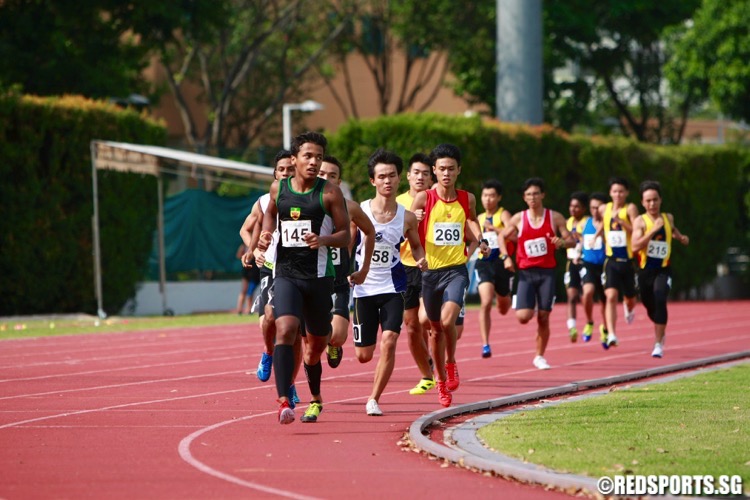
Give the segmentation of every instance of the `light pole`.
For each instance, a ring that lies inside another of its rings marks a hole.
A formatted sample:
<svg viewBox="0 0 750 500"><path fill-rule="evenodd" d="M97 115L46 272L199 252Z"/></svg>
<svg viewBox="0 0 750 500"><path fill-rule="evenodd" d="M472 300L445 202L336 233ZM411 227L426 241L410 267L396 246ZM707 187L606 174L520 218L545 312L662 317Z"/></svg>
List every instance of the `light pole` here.
<svg viewBox="0 0 750 500"><path fill-rule="evenodd" d="M287 103L283 104L283 148L289 150L291 146L291 111L296 110L308 112L317 111L325 108L322 104L312 100L307 100L301 103Z"/></svg>

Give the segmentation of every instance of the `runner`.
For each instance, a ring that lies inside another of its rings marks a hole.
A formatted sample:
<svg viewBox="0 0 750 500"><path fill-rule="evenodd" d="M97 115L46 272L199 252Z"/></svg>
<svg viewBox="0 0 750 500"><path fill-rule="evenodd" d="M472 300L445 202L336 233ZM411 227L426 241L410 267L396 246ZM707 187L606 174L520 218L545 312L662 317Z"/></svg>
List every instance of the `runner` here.
<svg viewBox="0 0 750 500"><path fill-rule="evenodd" d="M413 395L421 395L434 388L435 384L428 347L428 336L429 328L424 328L424 323L428 324L421 295L422 285L422 273L417 267L411 251L410 243L406 240L401 246L400 252L401 260L407 274L407 287L404 296L404 326L406 330L410 352L421 375L421 379L409 393ZM430 188L433 183L431 165L429 157L422 153L416 153L409 159L409 168L406 175L409 185L409 190L396 197L396 201L410 211L415 195Z"/></svg>
<svg viewBox="0 0 750 500"><path fill-rule="evenodd" d="M633 226L632 249L638 253L639 265L638 283L642 301L647 310L648 315L654 324L655 340L652 356L658 358L663 357L663 348L668 317L667 306L668 295L672 286L671 261L672 241L676 240L685 245L689 245L689 237L681 233L675 225L673 214L661 212L662 201L660 184L655 181L644 181L640 186L642 204L646 212L635 219Z"/></svg>
<svg viewBox="0 0 750 500"><path fill-rule="evenodd" d="M626 201L629 193L629 184L627 180L619 177L612 177L609 182L609 194L612 201L600 207L603 223L604 240L607 257L604 264L604 285L606 300L606 313L607 321L606 328L601 328L601 339L602 345L605 350L612 346L617 346L618 340L615 332L617 317L617 306L619 295L623 294L623 304L625 321L629 324L633 322L635 315L634 311L636 300L635 277L632 247L631 243L632 223L638 215L638 211L635 205Z"/></svg>
<svg viewBox="0 0 750 500"><path fill-rule="evenodd" d="M271 186L269 204L263 219L263 226L258 245L260 251L266 251L272 240L273 231L279 226L279 240L274 271L273 305L276 325L276 343L273 356L273 363L279 405L279 423L288 424L295 420L294 410L289 405L288 391L294 368L293 346L303 320L306 329L308 346L304 354L304 366L312 398L309 406L302 418L302 422L315 422L323 408L320 393L322 370L320 356L326 348L331 330L331 294L333 290L333 268L330 247L346 248L350 243L349 220L344 197L337 185L317 177L328 140L321 134L308 132L294 138L291 151L296 173L293 177L274 182Z"/></svg>
<svg viewBox="0 0 750 500"><path fill-rule="evenodd" d="M333 306L332 315L332 334L326 350L328 365L333 368L339 367L343 354L343 345L347 338L350 320L350 292L352 284L361 284L369 272L372 254L375 244L375 229L370 219L362 210L359 204L351 200L346 199L347 207L351 220L352 240L348 248L331 248L332 258L335 270L334 288L332 298ZM342 165L338 159L327 154L324 158L318 176L340 186ZM358 270L350 275L351 267L351 252L354 244L357 228L364 234L364 259Z"/></svg>
<svg viewBox="0 0 750 500"><path fill-rule="evenodd" d="M589 217L584 214L589 204L587 193L576 191L570 195L569 210L570 216L566 223L567 229L576 240L575 247L567 249L566 271L564 277L564 283L566 287L568 320L566 324L571 342L576 342L578 337L576 314L577 303L581 298L582 291L581 278L581 271L583 267L581 262L582 240L581 235Z"/></svg>
<svg viewBox="0 0 750 500"><path fill-rule="evenodd" d="M476 201L474 195L463 190L456 189L455 185L461 170L461 154L459 148L450 144L440 144L431 151L430 159L437 178L437 188L417 193L411 209L420 221L419 227L420 237L431 269L423 273L422 291L425 309L431 325L430 348L436 371L439 402L444 406L450 406L452 399L451 391L455 391L460 383L455 357L457 334L455 324L464 303L464 295L469 282L467 269L466 236L479 242L481 234L476 214ZM488 241L481 239L480 250L485 256L489 254Z"/></svg>
<svg viewBox="0 0 750 500"><path fill-rule="evenodd" d="M531 178L526 180L523 186L523 197L529 209L513 215L508 226L503 232L498 241L505 268L512 271L514 267L512 259L508 258L508 252L505 240L517 234L518 238L517 247L518 282L515 307L517 318L521 324L527 324L533 317L538 308L537 319L536 354L532 365L541 370L548 370L550 366L544 356L550 335L549 317L555 298L555 275L556 259L554 253L554 249L575 246L575 240L566 229L566 221L560 213L544 208L545 189L543 180L539 178ZM556 235L559 231L560 237Z"/></svg>
<svg viewBox="0 0 750 500"><path fill-rule="evenodd" d="M491 325L491 314L493 299L497 297L497 307L500 314L505 315L511 307L511 292L513 285L513 274L506 270L499 258L500 254L498 239L499 235L508 224L512 214L499 205L503 192L503 186L498 180L492 179L484 182L481 194L481 202L485 211L477 217L483 232L482 237L489 242L490 252L488 258L479 254L475 267L475 274L477 278L480 301L479 327L483 345L481 354L483 358L490 358L492 353L489 341L489 336ZM505 242L509 249L509 255L513 255L514 247L514 242Z"/></svg>
<svg viewBox="0 0 750 500"><path fill-rule="evenodd" d="M400 332L404 309L404 293L407 287L407 276L399 256L399 250L405 236L409 241L419 271L427 269L423 248L419 240L418 223L414 215L395 201L403 160L393 152L377 149L368 160L368 172L371 184L376 187L376 196L361 203L362 209L372 221L376 229L375 246L370 272L364 282L354 286L354 311L353 334L356 355L361 364L372 360L377 340L378 326L382 329L379 360L376 369L372 390L366 405L366 414L380 417L383 413L379 406L379 401L394 369L397 342ZM358 267L365 261L363 246L359 245L355 254Z"/></svg>
<svg viewBox="0 0 750 500"><path fill-rule="evenodd" d="M265 347L255 374L262 383L270 379L273 361L272 355L274 347L276 332L273 311L269 302L269 293L273 280L273 270L278 232L274 231L271 244L265 254L256 249L261 229L263 217L270 199L270 194L266 193L259 198L253 206L250 214L246 219L240 231L240 236L249 249L242 258L243 265L247 266L249 262L255 261L259 267L260 281L260 292L253 305L253 310L258 312ZM274 180L285 179L293 175L295 170L291 160L292 154L289 150L280 150L276 155L274 163ZM290 387L289 399L292 409L299 401L294 381L298 372L297 368L294 373ZM301 340L297 340L294 345L296 362L295 366L299 367L302 358L301 347Z"/></svg>
<svg viewBox="0 0 750 500"><path fill-rule="evenodd" d="M602 325L606 325L606 317L603 284L602 286L603 264L606 257L601 233L602 219L599 207L607 202L607 196L603 193L595 192L590 195L589 207L591 216L588 220L582 232L582 254L581 258L583 266L581 270L581 279L583 290L582 301L587 320L583 330L583 342L590 342L594 330L593 309L595 300L601 302Z"/></svg>

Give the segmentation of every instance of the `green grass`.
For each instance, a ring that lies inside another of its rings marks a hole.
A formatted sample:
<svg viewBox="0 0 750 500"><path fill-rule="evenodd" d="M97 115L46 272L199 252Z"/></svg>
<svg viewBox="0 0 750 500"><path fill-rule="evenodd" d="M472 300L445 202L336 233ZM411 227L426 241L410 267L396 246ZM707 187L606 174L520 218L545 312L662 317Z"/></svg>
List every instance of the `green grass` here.
<svg viewBox="0 0 750 500"><path fill-rule="evenodd" d="M595 477L617 474L685 474L742 475L745 492L750 491L750 363L669 382L636 387L542 409L520 412L480 429L479 435L489 447L515 458L557 470Z"/></svg>
<svg viewBox="0 0 750 500"><path fill-rule="evenodd" d="M59 335L108 333L149 329L180 328L199 326L206 326L240 324L257 324L257 315L241 316L231 313L216 313L212 314L191 315L167 317L163 316L145 317L113 317L102 320L92 316L74 316L60 317L53 319L40 319L28 320L24 319L0 320L0 340L15 338L24 338Z"/></svg>

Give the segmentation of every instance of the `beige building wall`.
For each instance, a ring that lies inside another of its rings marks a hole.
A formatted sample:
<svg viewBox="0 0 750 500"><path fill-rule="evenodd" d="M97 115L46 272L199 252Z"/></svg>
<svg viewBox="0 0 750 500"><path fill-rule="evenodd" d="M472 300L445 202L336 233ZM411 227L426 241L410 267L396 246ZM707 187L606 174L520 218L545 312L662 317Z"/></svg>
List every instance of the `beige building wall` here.
<svg viewBox="0 0 750 500"><path fill-rule="evenodd" d="M321 80L311 83L309 95L304 95L290 102L299 102L309 99L317 101L324 105L324 110L310 113L294 112L292 118L293 135L308 129L334 131L350 118L355 118L350 109L342 68L336 67L336 78L330 83L333 90ZM445 57L441 55L438 70L419 94L411 111L425 111L452 114L462 114L481 110L471 108L464 99L457 97L440 79L445 61ZM372 118L380 115L378 98L374 79L361 56L353 55L347 60L352 89L359 118ZM171 93L168 89L163 95L160 101L152 110L153 115L164 120L167 124L170 140L174 144L181 144L184 133L183 124ZM205 107L201 106L199 101L201 89L195 85L183 84L195 121L196 129L202 134L206 126L206 118ZM392 94L389 115L395 108L405 71L404 56L399 52L393 60L391 68L393 73ZM146 71L147 77L159 85L165 85L166 77L164 68L155 61ZM345 101L344 109L336 100L334 91ZM427 104L430 96L436 92L436 96L431 103ZM281 107L277 111L280 124L281 120ZM418 73L421 67L417 66L411 73ZM413 82L407 88L411 90Z"/></svg>

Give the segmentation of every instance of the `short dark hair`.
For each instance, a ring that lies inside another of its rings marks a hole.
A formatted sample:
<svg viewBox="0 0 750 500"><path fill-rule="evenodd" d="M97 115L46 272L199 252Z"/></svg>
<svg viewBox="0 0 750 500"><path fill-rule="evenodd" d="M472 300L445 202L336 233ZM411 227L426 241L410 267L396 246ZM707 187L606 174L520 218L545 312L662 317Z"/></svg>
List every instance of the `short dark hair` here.
<svg viewBox="0 0 750 500"><path fill-rule="evenodd" d="M602 203L608 203L608 197L605 193L601 192L594 192L589 195L589 199L592 200L597 200L601 202Z"/></svg>
<svg viewBox="0 0 750 500"><path fill-rule="evenodd" d="M274 160L273 169L274 169L273 174L274 179L276 179L276 168L277 166L279 161L286 158L290 158L293 156L292 155L291 151L284 149L280 149L275 156Z"/></svg>
<svg viewBox="0 0 750 500"><path fill-rule="evenodd" d="M614 176L609 179L609 181L608 185L610 189L614 184L618 184L623 186L626 190L630 191L630 185L626 178Z"/></svg>
<svg viewBox="0 0 750 500"><path fill-rule="evenodd" d="M526 191L529 187L534 186L538 187L543 194L545 191L545 184L542 178L537 177L533 177L527 179L522 186L522 193Z"/></svg>
<svg viewBox="0 0 750 500"><path fill-rule="evenodd" d="M336 165L339 171L339 176L340 178L342 172L342 168L343 168L341 163L335 156L329 155L324 155L323 160L323 162L334 164Z"/></svg>
<svg viewBox="0 0 750 500"><path fill-rule="evenodd" d="M455 159L458 165L461 166L461 154L460 149L456 146L452 144L446 143L437 145L431 152L430 155L430 165L434 166L437 160L443 158L450 158Z"/></svg>
<svg viewBox="0 0 750 500"><path fill-rule="evenodd" d="M411 166L415 163L422 163L428 166L432 166L430 158L426 153L417 152L411 156L408 162L409 170L411 170Z"/></svg>
<svg viewBox="0 0 750 500"><path fill-rule="evenodd" d="M661 198L661 186L659 182L651 180L646 180L641 183L639 189L641 197L645 191L650 190L655 190L658 194Z"/></svg>
<svg viewBox="0 0 750 500"><path fill-rule="evenodd" d="M377 164L393 164L396 166L397 172L400 175L403 169L403 159L395 153L379 147L368 159L368 174L370 179L374 179L374 169Z"/></svg>
<svg viewBox="0 0 750 500"><path fill-rule="evenodd" d="M503 187L502 183L498 180L494 179L489 179L484 181L482 185L482 190L487 189L494 189L498 195L503 195Z"/></svg>
<svg viewBox="0 0 750 500"><path fill-rule="evenodd" d="M577 200L583 207L587 207L589 203L589 198L587 194L585 192L581 191L575 191L577 192L573 192L570 196L570 200Z"/></svg>
<svg viewBox="0 0 750 500"><path fill-rule="evenodd" d="M298 154L300 149L303 144L308 143L312 143L321 146L325 152L327 145L327 141L326 137L322 134L315 132L308 131L293 138L291 145L291 151L294 156Z"/></svg>

